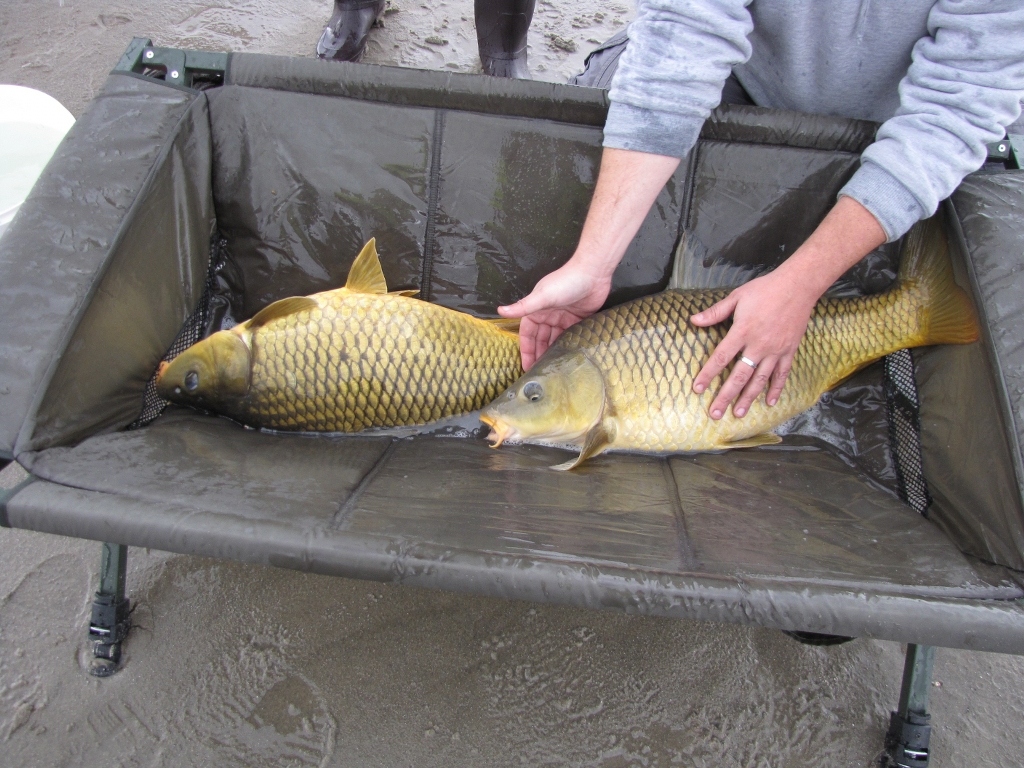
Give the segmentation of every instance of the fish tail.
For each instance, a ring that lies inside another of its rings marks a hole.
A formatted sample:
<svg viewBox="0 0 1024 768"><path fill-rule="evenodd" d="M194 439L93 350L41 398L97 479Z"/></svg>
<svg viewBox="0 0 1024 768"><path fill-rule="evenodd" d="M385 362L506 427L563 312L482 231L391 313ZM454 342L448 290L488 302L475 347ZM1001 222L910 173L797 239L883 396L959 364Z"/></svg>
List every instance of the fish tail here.
<svg viewBox="0 0 1024 768"><path fill-rule="evenodd" d="M917 224L908 234L903 251L898 278L900 289L912 291L918 295L922 304L920 345L953 344L964 344L976 341L981 333L978 318L971 297L956 284L949 252L949 243L938 216Z"/></svg>

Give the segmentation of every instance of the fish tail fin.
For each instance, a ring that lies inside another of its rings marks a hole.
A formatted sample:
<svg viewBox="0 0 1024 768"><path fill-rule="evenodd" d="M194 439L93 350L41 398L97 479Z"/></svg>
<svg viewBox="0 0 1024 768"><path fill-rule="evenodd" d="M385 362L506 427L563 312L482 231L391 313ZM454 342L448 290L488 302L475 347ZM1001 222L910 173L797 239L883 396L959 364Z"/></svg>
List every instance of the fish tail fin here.
<svg viewBox="0 0 1024 768"><path fill-rule="evenodd" d="M937 215L918 224L908 233L903 251L898 280L901 289L914 291L920 295L923 305L921 315L921 345L952 344L964 344L976 341L981 334L977 314L970 296L956 284L949 252L949 243Z"/></svg>

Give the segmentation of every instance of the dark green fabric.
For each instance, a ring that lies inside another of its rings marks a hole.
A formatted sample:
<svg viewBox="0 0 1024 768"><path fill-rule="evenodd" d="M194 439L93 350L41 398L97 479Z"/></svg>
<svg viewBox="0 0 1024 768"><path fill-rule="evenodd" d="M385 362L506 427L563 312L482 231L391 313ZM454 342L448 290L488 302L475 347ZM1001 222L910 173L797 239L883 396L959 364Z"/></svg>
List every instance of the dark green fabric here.
<svg viewBox="0 0 1024 768"><path fill-rule="evenodd" d="M599 129L550 121L409 107L273 90L227 86L209 93L214 145L214 189L219 229L228 242L229 264L222 273L224 291L235 319L245 319L275 299L336 288L343 284L352 260L367 239L376 237L389 287L418 288L426 299L457 309L494 317L496 305L524 296L542 275L572 255L589 203L601 156ZM685 167L663 191L616 274L612 303L663 288L667 279L683 201Z"/></svg>
<svg viewBox="0 0 1024 768"><path fill-rule="evenodd" d="M936 347L923 357L918 378L922 395L923 442L926 474L936 502L933 515L965 552L1024 571L1024 474L1021 463L1021 438L1024 428L1024 288L1019 277L1024 266L1024 171L975 174L964 181L951 200L949 220L954 234L953 243L963 251L962 284L973 286L983 330L983 342L966 348Z"/></svg>
<svg viewBox="0 0 1024 768"><path fill-rule="evenodd" d="M199 98L172 129L167 142L119 235L97 287L95 296L82 315L40 403L30 430L24 429L17 450L35 450L80 440L94 434L128 426L139 416L144 388L184 320L198 304L205 286L213 227L209 118L204 99Z"/></svg>
<svg viewBox="0 0 1024 768"><path fill-rule="evenodd" d="M1020 584L977 569L934 526L815 443L804 440L776 449L682 457L602 456L572 474L547 469L565 456L561 451L519 445L494 452L481 440L452 438L322 437L260 433L223 420L175 408L147 429L95 437L78 446L22 455L22 460L40 479L8 504L11 525L334 574L456 589L515 598L554 600L595 608L614 607L646 614L757 623L773 627L1024 653Z"/></svg>
<svg viewBox="0 0 1024 768"><path fill-rule="evenodd" d="M228 86L209 92L214 154L213 181L218 228L227 243L229 258L222 276L235 318L242 321L277 299L337 288L344 284L352 261L367 240L375 236L390 288L420 288L434 119L432 111L280 91Z"/></svg>
<svg viewBox="0 0 1024 768"><path fill-rule="evenodd" d="M603 127L609 103L606 90L544 82L515 80L444 72L234 52L230 57L226 83L269 89L336 96L401 105L496 114ZM872 142L878 125L868 121L795 113L756 107L724 105L713 111L700 136L712 140L757 143L859 153Z"/></svg>
<svg viewBox="0 0 1024 768"><path fill-rule="evenodd" d="M130 226L149 226L137 218L156 170L182 120L197 96L134 78L113 75L66 136L0 242L0 452L13 452L20 432L23 445L32 441L38 404L48 386L62 354L93 299ZM88 398L70 405L79 412L88 410L97 400ZM176 285L167 291L170 302L181 302L182 286ZM162 291L152 284L145 291L156 300ZM167 210L168 221L176 221L176 211ZM125 412L122 426L134 418ZM185 170L179 167L174 176L180 177Z"/></svg>
<svg viewBox="0 0 1024 768"><path fill-rule="evenodd" d="M243 53L233 53L230 59L225 84L340 97L401 106L415 106L433 109L463 110L602 127L608 104L606 91L553 83L515 80L447 72Z"/></svg>
<svg viewBox="0 0 1024 768"><path fill-rule="evenodd" d="M829 152L849 152L859 154L873 142L879 124L868 121L818 115L812 115L760 107L724 104L712 112L702 128L701 139L739 143L769 144L794 148L817 149Z"/></svg>

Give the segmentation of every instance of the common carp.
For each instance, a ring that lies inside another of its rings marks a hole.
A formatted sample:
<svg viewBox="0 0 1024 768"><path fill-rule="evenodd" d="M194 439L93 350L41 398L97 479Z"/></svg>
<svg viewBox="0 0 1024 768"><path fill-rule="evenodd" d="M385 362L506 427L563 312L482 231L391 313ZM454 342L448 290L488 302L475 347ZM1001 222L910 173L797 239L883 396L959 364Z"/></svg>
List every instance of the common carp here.
<svg viewBox="0 0 1024 768"><path fill-rule="evenodd" d="M971 300L954 282L947 244L935 220L917 227L908 235L897 280L889 291L874 296L819 301L810 321L785 387L776 405L770 408L761 394L743 419L734 417L731 409L717 422L707 412L726 374L722 373L702 395L692 391L693 380L728 331L728 322L704 329L690 324L688 319L729 295L727 290L672 290L634 300L591 316L566 330L530 370L482 413L480 419L491 428L492 448L510 440L580 449L579 457L554 468L569 469L606 450L685 452L751 447L781 442L771 430L815 404L821 395L869 363L899 349L926 345L974 342L980 332Z"/></svg>
<svg viewBox="0 0 1024 768"><path fill-rule="evenodd" d="M250 426L280 430L354 432L368 428L423 424L481 408L522 374L516 322L480 319L411 297L415 290L389 293L372 238L354 260L345 287L304 297L285 298L264 308L248 321L204 339L160 367L156 383L158 393L167 400L217 411Z"/></svg>

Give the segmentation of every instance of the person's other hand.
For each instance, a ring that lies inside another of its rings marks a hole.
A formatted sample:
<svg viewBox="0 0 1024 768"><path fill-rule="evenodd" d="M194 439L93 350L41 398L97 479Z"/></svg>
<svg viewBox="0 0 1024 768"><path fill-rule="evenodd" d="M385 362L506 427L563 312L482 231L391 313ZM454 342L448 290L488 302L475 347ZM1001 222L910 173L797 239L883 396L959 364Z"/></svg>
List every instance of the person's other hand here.
<svg viewBox="0 0 1024 768"><path fill-rule="evenodd" d="M508 318L521 318L520 333L521 356L524 370L528 370L564 330L597 311L604 303L610 291L611 276L594 275L593 271L570 262L541 279L530 294L513 304L498 307L499 315Z"/></svg>
<svg viewBox="0 0 1024 768"><path fill-rule="evenodd" d="M733 415L742 418L760 393L767 387L766 403L770 406L776 405L788 377L795 356L817 302L835 280L872 250L886 241L886 233L870 211L850 197L842 196L822 222L793 255L772 272L737 288L726 299L691 317L689 322L704 327L717 324L733 316L732 327L694 380L693 388L696 393L704 392L715 377L737 362L709 408L711 419L720 420L734 400ZM754 365L747 364L742 358L750 360Z"/></svg>
<svg viewBox="0 0 1024 768"><path fill-rule="evenodd" d="M565 265L541 279L530 294L514 304L497 308L500 315L507 318L521 318L520 334L521 352L524 369L529 369L565 329L600 309L610 292L612 275L659 193L680 162L679 158L605 147L595 190L576 250Z"/></svg>
<svg viewBox="0 0 1024 768"><path fill-rule="evenodd" d="M721 323L732 315L734 323L695 379L692 387L696 393L703 393L714 379L735 361L731 371L709 409L711 419L719 420L734 400L733 413L738 419L745 415L756 398L767 388L766 402L772 407L777 402L791 370L794 358L819 296L815 288L794 284L781 269L751 281L734 290L727 298L689 319L692 324L705 327ZM752 360L756 365L750 365L741 358Z"/></svg>

